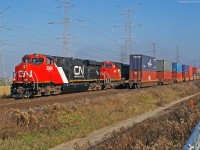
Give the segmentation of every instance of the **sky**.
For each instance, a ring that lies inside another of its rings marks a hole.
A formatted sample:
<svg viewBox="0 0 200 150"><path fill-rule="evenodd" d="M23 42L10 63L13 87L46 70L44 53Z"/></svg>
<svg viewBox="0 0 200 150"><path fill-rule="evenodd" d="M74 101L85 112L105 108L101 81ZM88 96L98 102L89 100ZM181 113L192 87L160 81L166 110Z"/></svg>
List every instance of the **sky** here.
<svg viewBox="0 0 200 150"><path fill-rule="evenodd" d="M69 53L71 57L86 59L91 59L101 61L105 60L114 61L120 61L120 52L125 42L125 28L126 16L124 15L126 8L132 8L131 24L132 49L131 54L143 54L152 56L153 42L156 42L156 55L157 59L164 59L172 61L176 61L176 46L179 45L180 61L183 64L200 66L200 61L199 57L200 51L200 0L70 0L71 6L69 9L69 15L70 21L69 28L70 38L69 45L70 49ZM20 63L22 56L31 53L41 53L50 55L63 56L63 41L64 25L59 22L63 22L64 14L63 4L60 2L65 0L0 0L0 53L3 57L7 76L11 76L15 66ZM0 57L0 65L2 60ZM2 70L2 66L0 66L0 70ZM48 24L53 22L55 24Z"/></svg>

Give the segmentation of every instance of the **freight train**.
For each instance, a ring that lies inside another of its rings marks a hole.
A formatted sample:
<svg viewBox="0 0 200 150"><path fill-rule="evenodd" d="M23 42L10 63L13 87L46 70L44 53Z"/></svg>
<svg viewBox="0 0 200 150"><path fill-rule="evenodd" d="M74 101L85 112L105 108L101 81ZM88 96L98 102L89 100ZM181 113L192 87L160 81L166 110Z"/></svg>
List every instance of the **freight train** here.
<svg viewBox="0 0 200 150"><path fill-rule="evenodd" d="M137 88L148 86L159 85L187 81L197 79L199 79L199 70L198 68L171 62L164 60L157 60L156 58L144 55L130 55L130 64L125 64L117 62L107 61L101 62L93 60L85 60L73 58L54 56L47 55L41 54L30 54L22 57L21 63L15 67L15 71L13 74L13 82L11 86L11 96L17 99L27 97L31 98L35 96L39 96L61 94L68 93L81 92L91 90L100 90L110 88L122 87Z"/></svg>

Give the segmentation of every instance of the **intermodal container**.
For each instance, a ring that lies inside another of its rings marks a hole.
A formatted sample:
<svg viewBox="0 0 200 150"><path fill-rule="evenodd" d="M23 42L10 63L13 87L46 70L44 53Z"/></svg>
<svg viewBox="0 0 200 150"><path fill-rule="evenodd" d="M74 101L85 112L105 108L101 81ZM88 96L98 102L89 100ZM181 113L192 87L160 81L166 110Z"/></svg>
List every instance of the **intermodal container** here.
<svg viewBox="0 0 200 150"><path fill-rule="evenodd" d="M193 74L198 74L198 68L197 67L193 67Z"/></svg>
<svg viewBox="0 0 200 150"><path fill-rule="evenodd" d="M189 77L192 78L193 76L193 67L191 66L189 66Z"/></svg>
<svg viewBox="0 0 200 150"><path fill-rule="evenodd" d="M133 71L135 70L130 70L129 79L129 80L139 82L137 81L145 82L156 81L157 79L157 72L155 71L142 70L138 71L137 70Z"/></svg>
<svg viewBox="0 0 200 150"><path fill-rule="evenodd" d="M189 77L189 73L187 72L183 72L182 74L183 78L187 79L188 81Z"/></svg>
<svg viewBox="0 0 200 150"><path fill-rule="evenodd" d="M172 79L172 72L157 72L157 76L159 80L161 80Z"/></svg>
<svg viewBox="0 0 200 150"><path fill-rule="evenodd" d="M163 60L157 60L157 71L162 72L172 72L172 62L171 61Z"/></svg>
<svg viewBox="0 0 200 150"><path fill-rule="evenodd" d="M172 76L173 76L174 79L182 79L183 77L182 72L173 72Z"/></svg>
<svg viewBox="0 0 200 150"><path fill-rule="evenodd" d="M189 73L189 66L187 65L182 65L182 71L185 72Z"/></svg>
<svg viewBox="0 0 200 150"><path fill-rule="evenodd" d="M182 72L182 64L181 64L174 62L172 64L172 72Z"/></svg>
<svg viewBox="0 0 200 150"><path fill-rule="evenodd" d="M198 79L198 68L197 67L193 67L193 77L194 79Z"/></svg>
<svg viewBox="0 0 200 150"><path fill-rule="evenodd" d="M143 55L130 55L130 70L139 71L145 70L146 71L156 71L157 67L157 65L156 58L154 57Z"/></svg>

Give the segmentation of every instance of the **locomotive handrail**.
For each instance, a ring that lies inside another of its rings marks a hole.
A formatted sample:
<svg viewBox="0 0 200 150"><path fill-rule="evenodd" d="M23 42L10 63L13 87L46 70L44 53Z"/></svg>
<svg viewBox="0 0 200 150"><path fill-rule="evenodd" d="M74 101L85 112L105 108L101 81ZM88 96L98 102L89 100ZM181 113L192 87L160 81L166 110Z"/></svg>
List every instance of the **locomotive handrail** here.
<svg viewBox="0 0 200 150"><path fill-rule="evenodd" d="M188 140L186 145L181 149L184 150L199 150L200 148L200 120L199 122L195 128L194 129Z"/></svg>
<svg viewBox="0 0 200 150"><path fill-rule="evenodd" d="M111 81L111 79L108 73L106 72L108 76L107 78L105 73L101 73L104 77L104 84L110 83Z"/></svg>
<svg viewBox="0 0 200 150"><path fill-rule="evenodd" d="M32 71L32 73L35 75L37 82L36 81L37 86L37 90L38 88L38 79L36 73ZM35 82L34 77L33 79L33 75L32 77L33 81ZM34 85L34 90L35 88L35 84Z"/></svg>

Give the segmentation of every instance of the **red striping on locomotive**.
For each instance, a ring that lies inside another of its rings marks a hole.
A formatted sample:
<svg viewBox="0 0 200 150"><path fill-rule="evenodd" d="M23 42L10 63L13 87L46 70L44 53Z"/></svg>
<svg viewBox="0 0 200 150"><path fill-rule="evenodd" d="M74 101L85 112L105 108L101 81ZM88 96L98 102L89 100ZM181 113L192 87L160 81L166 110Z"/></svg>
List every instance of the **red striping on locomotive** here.
<svg viewBox="0 0 200 150"><path fill-rule="evenodd" d="M69 83L69 82L64 72L62 67L57 67L58 73L59 71L60 76L62 79L62 81L64 84Z"/></svg>

